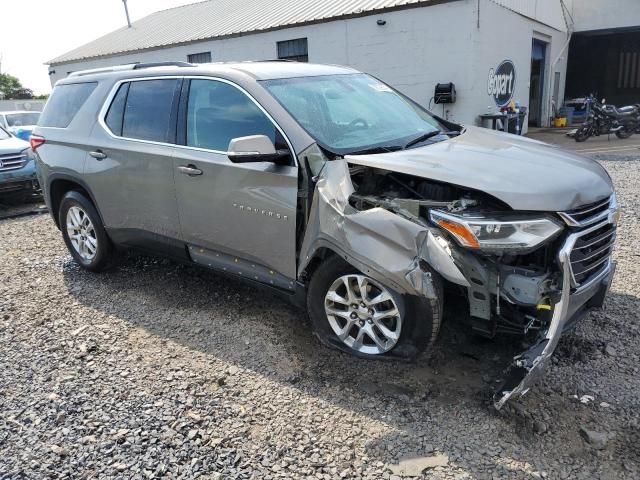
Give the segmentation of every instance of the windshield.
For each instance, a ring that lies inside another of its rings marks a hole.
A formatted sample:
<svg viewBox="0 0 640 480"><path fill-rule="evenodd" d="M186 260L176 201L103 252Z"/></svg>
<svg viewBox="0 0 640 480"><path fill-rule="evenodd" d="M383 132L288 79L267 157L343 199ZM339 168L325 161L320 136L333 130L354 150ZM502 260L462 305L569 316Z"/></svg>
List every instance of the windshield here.
<svg viewBox="0 0 640 480"><path fill-rule="evenodd" d="M377 148L399 149L413 139L427 133L441 130L442 126L427 111L387 85L366 74L350 74L292 78L272 80L262 82L269 91L319 144L331 152L338 154L352 153Z"/></svg>
<svg viewBox="0 0 640 480"><path fill-rule="evenodd" d="M7 125L10 127L16 127L30 125L36 125L38 121L40 114L39 112L30 112L26 113L19 113L7 114L6 117Z"/></svg>
<svg viewBox="0 0 640 480"><path fill-rule="evenodd" d="M9 138L10 138L10 136L1 126L0 129L0 140L5 140Z"/></svg>

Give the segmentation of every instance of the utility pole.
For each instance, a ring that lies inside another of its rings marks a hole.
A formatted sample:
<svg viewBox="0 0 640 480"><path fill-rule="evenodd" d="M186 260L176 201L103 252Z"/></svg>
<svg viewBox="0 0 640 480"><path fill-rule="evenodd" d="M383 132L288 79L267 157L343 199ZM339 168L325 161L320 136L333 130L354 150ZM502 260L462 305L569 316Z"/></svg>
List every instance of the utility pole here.
<svg viewBox="0 0 640 480"><path fill-rule="evenodd" d="M129 14L127 3L127 0L122 0L124 6L127 22L129 28L131 28L131 24Z"/></svg>

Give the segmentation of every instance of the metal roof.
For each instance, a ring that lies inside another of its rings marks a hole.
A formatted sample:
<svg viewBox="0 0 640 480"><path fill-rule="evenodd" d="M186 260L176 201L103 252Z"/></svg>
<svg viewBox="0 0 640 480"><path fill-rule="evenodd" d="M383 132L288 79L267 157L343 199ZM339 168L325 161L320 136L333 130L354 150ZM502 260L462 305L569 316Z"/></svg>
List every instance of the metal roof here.
<svg viewBox="0 0 640 480"><path fill-rule="evenodd" d="M208 39L235 36L247 33L279 29L285 27L376 13L396 9L409 8L426 4L434 4L452 0L207 0L201 2L159 11L132 23L131 28L124 27L68 52L47 62L51 65L98 57L113 56L135 51L158 48Z"/></svg>

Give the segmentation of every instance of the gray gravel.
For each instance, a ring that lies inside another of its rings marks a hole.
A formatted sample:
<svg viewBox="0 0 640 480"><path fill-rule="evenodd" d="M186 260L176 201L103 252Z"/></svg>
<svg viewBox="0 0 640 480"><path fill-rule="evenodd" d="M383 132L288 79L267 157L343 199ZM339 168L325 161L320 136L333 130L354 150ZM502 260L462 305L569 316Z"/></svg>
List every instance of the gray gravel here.
<svg viewBox="0 0 640 480"><path fill-rule="evenodd" d="M637 321L640 308L640 157L600 157L617 185L623 212L616 255L619 268L605 312L594 313L562 341L546 378L522 402L515 402L498 414L490 405L490 393L502 366L513 350L507 341L483 342L467 338L456 325L455 312L449 312L447 328L433 357L414 364L361 360L320 347L310 333L303 314L269 295L199 269L143 257L132 257L107 274L97 275L79 270L67 254L60 235L47 215L0 221L0 478L315 478L398 478L386 467L409 455L434 456L434 466L423 475L431 479L561 478L600 479L640 478L640 328Z"/></svg>

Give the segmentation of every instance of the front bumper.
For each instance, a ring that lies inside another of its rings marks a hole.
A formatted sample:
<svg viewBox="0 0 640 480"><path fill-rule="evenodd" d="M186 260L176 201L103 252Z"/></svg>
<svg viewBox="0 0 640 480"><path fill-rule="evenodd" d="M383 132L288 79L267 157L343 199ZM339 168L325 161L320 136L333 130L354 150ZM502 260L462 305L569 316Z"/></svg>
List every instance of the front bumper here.
<svg viewBox="0 0 640 480"><path fill-rule="evenodd" d="M509 399L524 395L542 375L564 331L586 315L591 309L601 307L612 283L616 266L615 262L609 259L601 272L586 284L572 290L571 279L570 255L579 233L568 237L558 256L562 274L562 286L559 301L555 304L550 325L545 335L535 344L530 349L515 357L513 362L507 373L507 378L505 382L495 395L494 402L495 408L500 409Z"/></svg>
<svg viewBox="0 0 640 480"><path fill-rule="evenodd" d="M0 194L5 193L14 192L22 190L36 190L38 187L36 169L34 160L29 160L23 167L16 170L0 171Z"/></svg>

